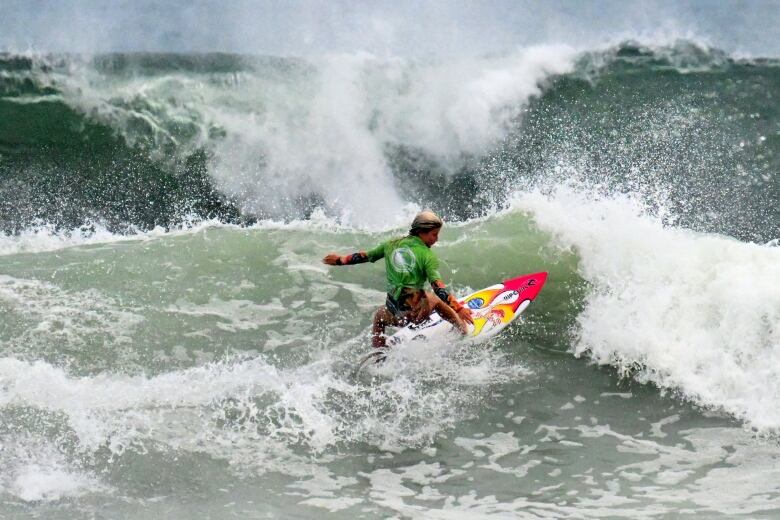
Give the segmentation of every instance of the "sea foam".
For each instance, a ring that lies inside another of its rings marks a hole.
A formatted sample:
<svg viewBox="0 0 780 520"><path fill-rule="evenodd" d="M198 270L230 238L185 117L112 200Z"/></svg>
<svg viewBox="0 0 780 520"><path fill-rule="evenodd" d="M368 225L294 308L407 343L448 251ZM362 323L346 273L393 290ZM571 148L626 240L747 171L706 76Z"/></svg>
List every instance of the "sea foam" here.
<svg viewBox="0 0 780 520"><path fill-rule="evenodd" d="M700 404L723 409L760 430L780 429L780 284L780 249L742 242L729 237L664 226L659 219L648 215L641 204L626 196L598 197L563 188L548 196L536 192L519 195L515 207L530 212L540 228L553 234L560 247L575 249L580 258L579 272L593 286L578 321L578 338L572 348L575 355L586 355L599 364L612 364L625 373L639 369L638 378L678 392Z"/></svg>

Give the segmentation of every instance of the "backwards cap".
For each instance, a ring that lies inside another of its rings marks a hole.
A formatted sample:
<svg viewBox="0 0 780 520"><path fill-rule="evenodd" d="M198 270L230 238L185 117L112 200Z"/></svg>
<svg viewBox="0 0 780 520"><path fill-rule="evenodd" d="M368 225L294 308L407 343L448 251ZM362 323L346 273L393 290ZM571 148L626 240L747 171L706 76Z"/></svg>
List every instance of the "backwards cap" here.
<svg viewBox="0 0 780 520"><path fill-rule="evenodd" d="M443 222L436 214L431 211L422 211L413 220L409 233L412 235L418 235L419 233L442 227L443 226Z"/></svg>

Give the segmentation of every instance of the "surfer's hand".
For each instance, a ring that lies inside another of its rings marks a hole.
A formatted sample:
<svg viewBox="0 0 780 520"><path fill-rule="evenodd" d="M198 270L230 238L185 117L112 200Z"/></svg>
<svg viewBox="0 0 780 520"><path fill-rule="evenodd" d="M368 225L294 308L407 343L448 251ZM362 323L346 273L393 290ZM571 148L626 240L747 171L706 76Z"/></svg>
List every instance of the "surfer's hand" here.
<svg viewBox="0 0 780 520"><path fill-rule="evenodd" d="M341 265L341 256L337 254L333 253L326 255L322 260L322 262L328 265Z"/></svg>
<svg viewBox="0 0 780 520"><path fill-rule="evenodd" d="M474 323L471 311L472 310L464 306L459 309L456 312L459 318L465 322L472 324Z"/></svg>

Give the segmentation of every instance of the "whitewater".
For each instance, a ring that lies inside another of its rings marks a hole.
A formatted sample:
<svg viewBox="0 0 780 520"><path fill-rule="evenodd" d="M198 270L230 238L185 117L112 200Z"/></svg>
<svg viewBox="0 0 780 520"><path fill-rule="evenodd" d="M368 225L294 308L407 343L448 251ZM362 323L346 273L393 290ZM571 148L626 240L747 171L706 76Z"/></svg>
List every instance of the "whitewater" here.
<svg viewBox="0 0 780 520"><path fill-rule="evenodd" d="M66 43L18 4L12 14L49 44L26 49L11 27L0 38L0 361L0 518L683 518L773 518L780 515L780 246L780 63L772 40L760 34L748 42L739 31L772 21L775 3L755 5L729 24L730 6L702 12L697 4L652 4L676 22L650 31L622 24L634 11L613 3L605 21L581 11L588 30L580 31L561 5L529 12L524 36L510 28L526 5L424 7L418 27L406 26L405 7L358 7L349 17L334 6L309 6L322 20L297 20L301 41L274 32L294 18L283 5L267 10L269 40L241 23L253 10L235 6L206 24L235 26L230 52L217 52L196 35L138 36L121 16L86 1L73 26L125 28L102 36L115 45L99 53L87 33ZM385 298L381 263L335 268L321 264L325 253L364 250L405 232L416 211L434 209L446 220L436 249L447 285L460 295L524 273L548 271L548 283L522 319L485 345L435 344L403 349L371 374L353 375L354 364L368 351L371 316ZM205 5L179 10L159 6L159 25L201 15ZM236 45L238 35L262 45L263 53ZM339 38L321 28L336 19L343 25ZM476 26L494 28L490 39L469 32Z"/></svg>

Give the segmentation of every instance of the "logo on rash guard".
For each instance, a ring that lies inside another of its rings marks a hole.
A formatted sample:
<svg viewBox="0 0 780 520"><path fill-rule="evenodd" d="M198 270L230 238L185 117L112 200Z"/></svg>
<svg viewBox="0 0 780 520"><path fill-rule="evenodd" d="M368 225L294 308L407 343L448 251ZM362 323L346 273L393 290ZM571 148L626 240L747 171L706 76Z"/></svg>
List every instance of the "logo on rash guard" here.
<svg viewBox="0 0 780 520"><path fill-rule="evenodd" d="M412 271L416 263L416 258L411 249L403 247L397 249L392 253L391 262L394 268L399 272L408 273Z"/></svg>

